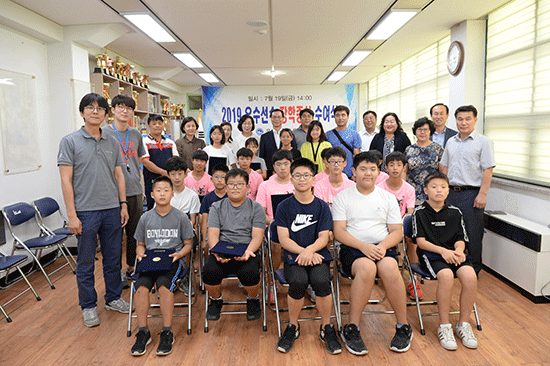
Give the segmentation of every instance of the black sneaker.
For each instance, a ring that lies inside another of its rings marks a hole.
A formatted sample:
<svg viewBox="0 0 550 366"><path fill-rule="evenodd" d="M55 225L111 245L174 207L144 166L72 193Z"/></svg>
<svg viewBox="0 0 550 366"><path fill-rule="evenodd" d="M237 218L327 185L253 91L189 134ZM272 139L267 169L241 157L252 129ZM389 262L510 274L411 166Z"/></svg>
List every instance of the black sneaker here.
<svg viewBox="0 0 550 366"><path fill-rule="evenodd" d="M223 304L223 299L210 299L210 303L209 303L206 315L206 319L210 321L215 321L219 320L220 316L220 314Z"/></svg>
<svg viewBox="0 0 550 366"><path fill-rule="evenodd" d="M323 326L321 324L320 333L320 337L321 341L325 342L327 351L331 354L338 354L342 352L342 347L337 335L335 328L332 324L326 324L323 330Z"/></svg>
<svg viewBox="0 0 550 366"><path fill-rule="evenodd" d="M294 341L299 338L300 334L300 328L292 324L289 324L280 338L277 344L277 350L284 353L288 353L292 349Z"/></svg>
<svg viewBox="0 0 550 366"><path fill-rule="evenodd" d="M260 303L259 299L258 299L251 298L247 299L247 320L250 321L256 320L260 318L261 316L261 310Z"/></svg>
<svg viewBox="0 0 550 366"><path fill-rule="evenodd" d="M146 351L146 346L151 343L151 336L149 331L139 331L136 335L136 340L131 350L131 354L134 356L139 356L143 355Z"/></svg>
<svg viewBox="0 0 550 366"><path fill-rule="evenodd" d="M171 353L173 349L173 347L172 346L175 340L172 331L168 330L160 332L160 341L156 353L159 356L165 356Z"/></svg>
<svg viewBox="0 0 550 366"><path fill-rule="evenodd" d="M411 327L409 324L405 324L398 329L396 325L396 332L391 342L390 346L390 350L397 352L406 352L410 347L410 343L413 338L413 332Z"/></svg>
<svg viewBox="0 0 550 366"><path fill-rule="evenodd" d="M341 331L341 336L345 343L347 350L351 353L355 355L364 355L368 353L367 347L365 345L361 337L359 328L354 324L346 324L342 332Z"/></svg>

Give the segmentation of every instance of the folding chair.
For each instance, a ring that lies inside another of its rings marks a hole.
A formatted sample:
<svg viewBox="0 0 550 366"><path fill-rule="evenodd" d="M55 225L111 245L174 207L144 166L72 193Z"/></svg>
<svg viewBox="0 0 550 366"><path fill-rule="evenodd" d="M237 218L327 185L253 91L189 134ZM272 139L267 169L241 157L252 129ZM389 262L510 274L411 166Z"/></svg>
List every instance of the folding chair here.
<svg viewBox="0 0 550 366"><path fill-rule="evenodd" d="M182 280L187 276L189 292L190 292L186 302L174 302L174 308L178 307L181 308L187 307L187 313L174 313L172 317L183 317L187 316L188 324L187 333L189 336L192 332L191 324L192 306L197 300L192 300L193 296L191 290L194 283L193 269L194 263L194 248L191 249L189 266L185 265L182 266L183 269L178 276L178 281ZM131 277L130 298L129 304L131 309L133 308L134 294L137 289L135 287L135 282L137 279L137 273L133 272ZM137 318L137 315L133 315L130 311L128 315L127 333L127 337L131 337L132 318ZM150 305L150 309L160 309L160 303L155 303ZM159 318L163 316L160 314L148 314L148 318ZM135 269L137 265L137 257L134 267ZM154 292L154 286L151 292Z"/></svg>
<svg viewBox="0 0 550 366"><path fill-rule="evenodd" d="M284 269L274 269L271 247L271 240L272 234L271 230L276 227L272 221L268 228L268 236L267 245L268 251L269 269L271 277L271 280L274 284L273 289L274 293L274 302L275 308L271 308L276 312L278 332L279 337L281 337L281 324L290 322L288 320L281 320L280 312L288 312L288 308L283 308L279 307L278 292L276 282L283 286L288 286L289 284L284 275ZM334 288L332 281L333 277L331 272L330 277L331 294L333 299L333 303L335 315L330 318L336 318L338 329L341 327L341 322L338 310ZM298 321L321 320L321 316L313 316L315 317L299 318ZM316 309L316 305L304 305L301 310L309 310Z"/></svg>
<svg viewBox="0 0 550 366"><path fill-rule="evenodd" d="M266 332L267 330L266 313L266 305L265 282L265 257L263 247L266 241L263 241L259 249L259 254L261 258L260 271L261 281L260 285L262 293L261 296L262 309L263 325L263 331ZM204 315L205 323L204 332L207 333L209 332L208 321L206 314L208 309L209 295L208 290L205 290L205 311ZM247 301L245 300L231 301L227 301L223 300L223 305L246 305ZM237 314L247 314L247 311L221 311L220 314L234 315ZM233 280L238 279L236 274L230 274L223 279L231 279Z"/></svg>
<svg viewBox="0 0 550 366"><path fill-rule="evenodd" d="M14 239L14 243L12 251L12 256L16 249L21 250L26 250L34 260L46 278L52 289L56 289L55 288L39 260L41 256L43 249L56 246L59 250L63 251L61 244L67 239L67 235L55 234L50 234L49 232L45 232L39 227L40 231L39 236L24 241L15 236L14 227L29 221L36 216L35 210L29 204L22 202L4 207L3 214L6 219L10 233ZM37 253L32 253L34 249ZM54 270L53 274L58 270Z"/></svg>
<svg viewBox="0 0 550 366"><path fill-rule="evenodd" d="M64 217L56 200L50 197L45 197L33 202L33 205L36 212L37 222L43 232L49 235L66 235L68 238L75 235L68 229L68 220ZM60 228L52 230L45 225L44 219L55 213L58 212L63 221L63 226ZM65 258L72 271L76 274L75 267L76 269L76 261L66 246L64 241L61 244L60 251ZM74 264L74 268L69 260L69 256Z"/></svg>
<svg viewBox="0 0 550 366"><path fill-rule="evenodd" d="M14 267L18 270L22 277L29 287L29 288L33 293L38 301L42 300L38 295L21 269L20 270L19 264L27 259L27 255L22 255L6 256L0 253L0 272L6 272L6 278L9 270ZM8 322L12 322L12 320L4 309L3 307L7 305L28 291L27 289L17 295L3 305L0 305L0 310L3 314Z"/></svg>
<svg viewBox="0 0 550 366"><path fill-rule="evenodd" d="M342 311L342 305L349 305L351 300L346 300L341 298L340 277L352 281L354 276L345 272L340 262L339 255L340 247L341 243L334 241L334 245L333 247L335 264L339 275L335 276L336 288L337 299L336 303L338 307L339 316L345 315L349 314L349 311ZM394 310L363 310L362 314L368 315L373 314L394 314ZM373 305L382 304L386 299L386 295L382 299L370 299L368 302L369 305ZM375 284L378 284L378 278L375 279ZM342 331L341 327L339 331Z"/></svg>
<svg viewBox="0 0 550 366"><path fill-rule="evenodd" d="M420 277L421 279L430 280L437 280L437 278L433 277L430 273L423 270L419 263L410 263L405 246L405 239L403 240L404 266L409 272L410 279L413 283L413 287L415 296L415 302L410 302L406 305L412 306L416 306L419 319L421 334L425 336L425 331L423 323L423 316L438 316L439 312L426 313L422 313L420 306L423 305L437 305L437 301L428 301L426 300L420 301L416 287L416 280L415 275ZM404 237L412 237L412 215L408 215L404 217L403 226ZM476 320L477 328L480 332L482 330L477 309L476 303L473 304L473 312ZM461 311L452 311L448 314L459 314Z"/></svg>

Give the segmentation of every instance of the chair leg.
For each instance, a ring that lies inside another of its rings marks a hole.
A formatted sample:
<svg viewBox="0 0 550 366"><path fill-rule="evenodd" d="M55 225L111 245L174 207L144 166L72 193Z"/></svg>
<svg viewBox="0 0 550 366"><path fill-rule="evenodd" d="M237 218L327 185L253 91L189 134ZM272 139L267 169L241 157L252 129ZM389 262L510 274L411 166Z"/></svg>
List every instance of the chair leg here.
<svg viewBox="0 0 550 366"><path fill-rule="evenodd" d="M193 254L195 253L191 253L191 257L189 265L188 291L189 296L188 297L188 326L187 333L189 336L192 332L191 326L192 306L192 290L194 289L193 285L194 281L193 282L194 276L194 265Z"/></svg>
<svg viewBox="0 0 550 366"><path fill-rule="evenodd" d="M75 274L76 274L75 268L73 266L66 254L64 249L66 249L66 248L64 244L58 244L58 249L60 253L61 251L62 256L64 257L67 262L67 263L71 269L74 275Z"/></svg>
<svg viewBox="0 0 550 366"><path fill-rule="evenodd" d="M260 268L261 276L262 300L263 323L263 331L266 332L267 330L266 309L266 287L265 274L266 276L265 269L265 255L263 250L261 250L260 254L262 258L261 269ZM261 244L264 245L264 243Z"/></svg>
<svg viewBox="0 0 550 366"><path fill-rule="evenodd" d="M28 253L31 255L34 260L34 261L38 266L48 282L51 288L51 289L55 289L55 287L51 281L49 277L41 264L39 260L33 252L32 254L32 251L26 248Z"/></svg>
<svg viewBox="0 0 550 366"><path fill-rule="evenodd" d="M476 304L475 302L473 306L473 311L475 316L477 327L477 328L480 332L482 329L480 322L479 316Z"/></svg>
<svg viewBox="0 0 550 366"><path fill-rule="evenodd" d="M130 308L131 310L133 306L134 294L135 284L133 280L131 281L130 294L130 298L129 305L130 303ZM131 335L132 311L130 311L128 315L127 338L128 337L132 336Z"/></svg>
<svg viewBox="0 0 550 366"><path fill-rule="evenodd" d="M0 304L0 310L5 317L8 323L11 323L12 321L12 320L8 315L2 306Z"/></svg>
<svg viewBox="0 0 550 366"><path fill-rule="evenodd" d="M339 331L342 326L341 325L341 319L340 314L338 311L335 293L334 291L334 287L332 282L330 282L332 296L333 300L333 304L336 318L337 324L337 328Z"/></svg>
<svg viewBox="0 0 550 366"><path fill-rule="evenodd" d="M22 277L29 287L35 296L37 300L37 301L41 301L41 299L36 292L33 287L30 283L27 278L24 274L22 270L21 270L19 266L16 266L17 269L20 273Z"/></svg>
<svg viewBox="0 0 550 366"><path fill-rule="evenodd" d="M208 305L209 295L208 290L205 289L205 314L204 318L205 320L204 333L208 333L208 320L206 316L207 311L208 309Z"/></svg>
<svg viewBox="0 0 550 366"><path fill-rule="evenodd" d="M415 301L418 314L420 327L421 335L425 335L425 330L423 324L422 314L421 312L419 299L417 291L417 284L416 279L414 275L411 270L410 275L410 279L413 285L413 289L415 294Z"/></svg>

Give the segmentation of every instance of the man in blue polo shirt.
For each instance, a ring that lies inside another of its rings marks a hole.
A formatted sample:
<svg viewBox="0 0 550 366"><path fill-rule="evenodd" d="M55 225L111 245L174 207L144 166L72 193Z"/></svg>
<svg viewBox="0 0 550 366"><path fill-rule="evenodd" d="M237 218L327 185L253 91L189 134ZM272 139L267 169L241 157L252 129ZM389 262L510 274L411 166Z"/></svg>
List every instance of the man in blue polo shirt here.
<svg viewBox="0 0 550 366"><path fill-rule="evenodd" d="M334 147L338 146L343 148L347 152L346 164L343 171L350 179L353 175L352 169L353 165L353 157L361 152L362 141L358 132L347 127L347 122L348 124L350 109L346 106L340 105L334 108L334 116L337 127L335 129L331 130L326 133L327 140Z"/></svg>
<svg viewBox="0 0 550 366"><path fill-rule="evenodd" d="M69 230L77 236L78 246L77 275L78 294L84 322L87 327L93 327L101 324L97 312L97 297L94 274L97 238L99 234L103 263L103 272L106 290L105 297L105 309L126 313L130 311L129 304L120 297L122 289L120 267L122 228L128 221L125 181L121 166L123 162L116 140L103 132L100 126L107 116L109 106L106 100L98 94L90 93L83 97L79 106L80 114L84 120L84 126L79 130L64 137L60 143L57 163L60 171L62 190L69 222Z"/></svg>

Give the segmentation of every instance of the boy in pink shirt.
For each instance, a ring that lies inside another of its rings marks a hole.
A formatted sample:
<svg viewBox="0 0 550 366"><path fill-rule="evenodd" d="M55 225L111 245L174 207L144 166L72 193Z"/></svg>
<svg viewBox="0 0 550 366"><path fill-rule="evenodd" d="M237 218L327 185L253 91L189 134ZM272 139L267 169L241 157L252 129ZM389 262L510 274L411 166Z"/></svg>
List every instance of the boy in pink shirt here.
<svg viewBox="0 0 550 366"><path fill-rule="evenodd" d="M253 159L254 155L253 151L247 148L240 148L237 152L237 163L239 168L246 171L249 175L249 188L247 192L247 197L253 200L256 200L257 192L260 185L263 181L262 175L251 169L250 165Z"/></svg>
<svg viewBox="0 0 550 366"><path fill-rule="evenodd" d="M314 192L315 196L328 203L330 208L332 208L332 204L335 196L342 191L356 184L351 180L343 173L343 170L347 163L346 158L347 153L340 147L335 147L328 150L326 154L326 171L329 173L327 177L317 182L314 187Z"/></svg>
<svg viewBox="0 0 550 366"><path fill-rule="evenodd" d="M200 200L207 194L214 190L215 188L211 180L210 175L205 172L206 163L208 162L208 154L202 150L198 150L193 153L192 158L193 170L187 176L184 181L185 186L189 188L199 195Z"/></svg>
<svg viewBox="0 0 550 366"><path fill-rule="evenodd" d="M381 170L381 166L383 162L383 158L382 153L377 150L369 150L368 152L373 154L379 158L380 164L379 163L380 169L380 173L375 182L375 185L378 185L384 181L389 177L389 175Z"/></svg>
<svg viewBox="0 0 550 366"><path fill-rule="evenodd" d="M401 178L404 170L407 164L406 156L403 153L395 151L387 155L386 160L386 170L388 171L389 175L388 179L377 185L392 194L396 197L399 205L402 217L413 212L415 204L415 188ZM408 237L407 240L407 253L412 263L418 262L418 257L416 253L416 247ZM412 281L407 285L411 298L414 299L414 291ZM419 298L422 298L419 282L417 282L417 290Z"/></svg>

